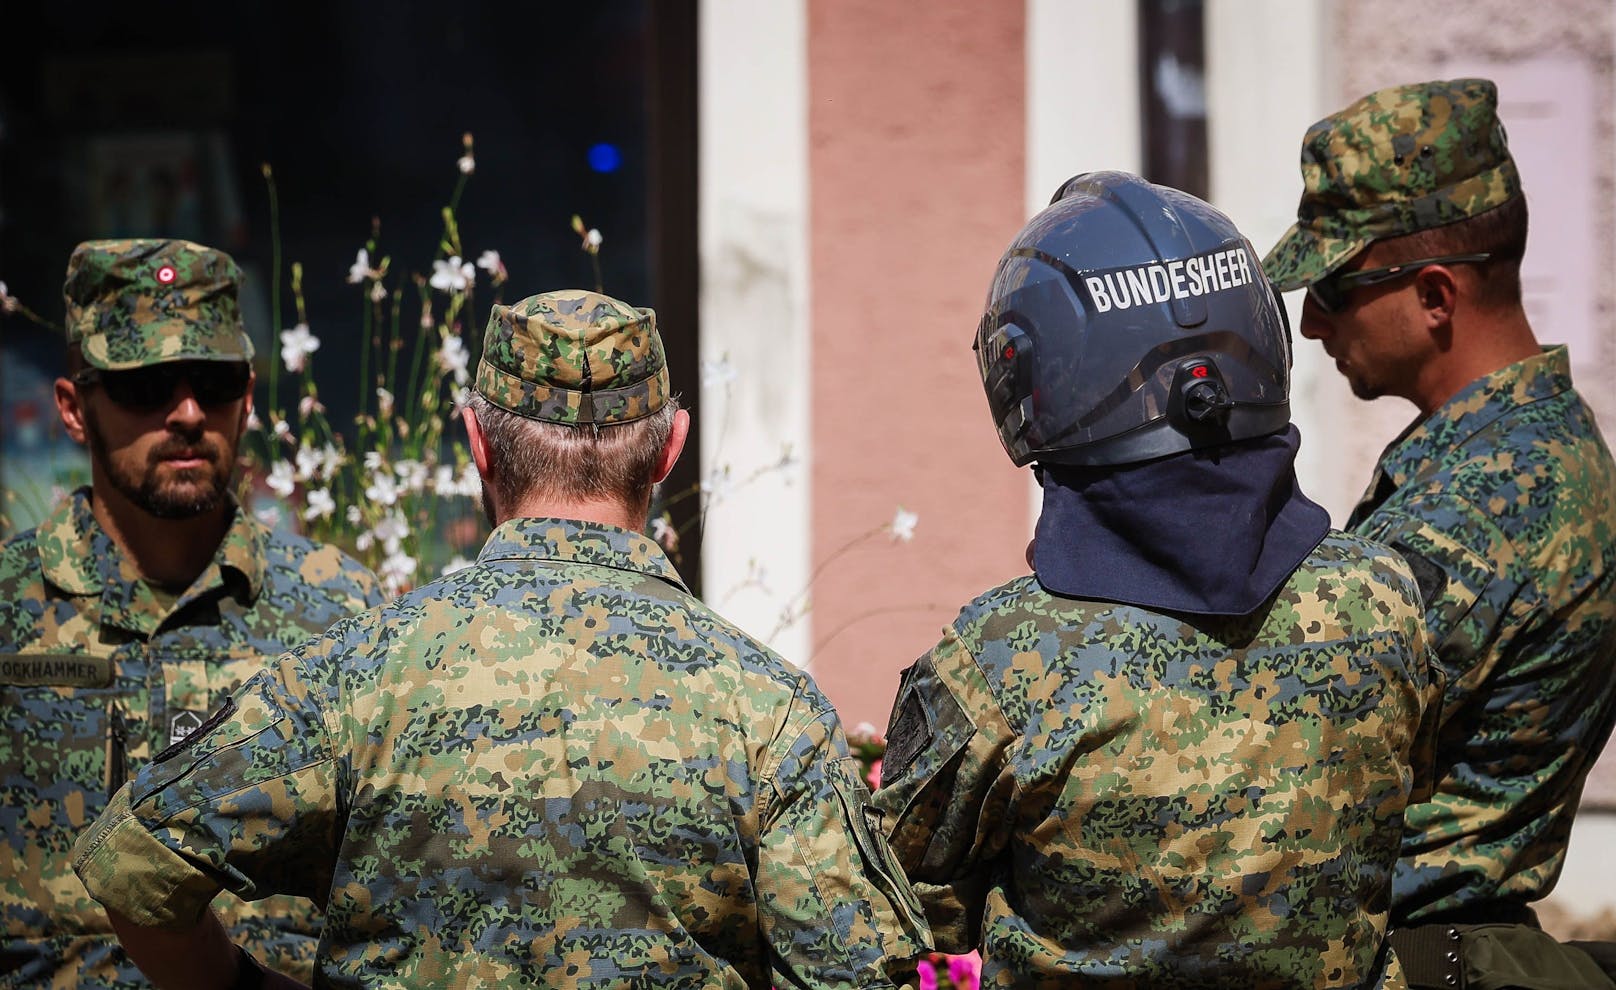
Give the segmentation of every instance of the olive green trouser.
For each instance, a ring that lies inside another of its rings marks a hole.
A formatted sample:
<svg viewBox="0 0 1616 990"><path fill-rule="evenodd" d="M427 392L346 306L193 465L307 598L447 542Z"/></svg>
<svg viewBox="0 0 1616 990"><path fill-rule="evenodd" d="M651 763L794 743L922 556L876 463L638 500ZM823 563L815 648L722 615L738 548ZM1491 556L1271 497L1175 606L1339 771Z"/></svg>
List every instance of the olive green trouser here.
<svg viewBox="0 0 1616 990"><path fill-rule="evenodd" d="M1601 966L1596 955L1609 962L1616 955L1609 943L1585 943L1593 954L1574 944L1561 943L1532 925L1503 923L1473 924L1441 923L1395 929L1387 935L1402 965L1410 987L1419 990L1597 990L1616 990L1616 984Z"/></svg>

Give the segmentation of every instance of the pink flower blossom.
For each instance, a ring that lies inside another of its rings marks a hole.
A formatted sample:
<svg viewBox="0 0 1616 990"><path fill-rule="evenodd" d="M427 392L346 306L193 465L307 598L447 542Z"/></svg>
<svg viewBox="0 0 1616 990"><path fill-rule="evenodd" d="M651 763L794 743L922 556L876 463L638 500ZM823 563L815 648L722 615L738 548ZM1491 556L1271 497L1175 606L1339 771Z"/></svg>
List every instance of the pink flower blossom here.
<svg viewBox="0 0 1616 990"><path fill-rule="evenodd" d="M948 964L950 980L957 990L976 990L979 985L980 961L978 954L974 952L968 955L950 956Z"/></svg>
<svg viewBox="0 0 1616 990"><path fill-rule="evenodd" d="M935 966L928 960L920 960L917 965L917 970L919 990L938 990L938 976Z"/></svg>

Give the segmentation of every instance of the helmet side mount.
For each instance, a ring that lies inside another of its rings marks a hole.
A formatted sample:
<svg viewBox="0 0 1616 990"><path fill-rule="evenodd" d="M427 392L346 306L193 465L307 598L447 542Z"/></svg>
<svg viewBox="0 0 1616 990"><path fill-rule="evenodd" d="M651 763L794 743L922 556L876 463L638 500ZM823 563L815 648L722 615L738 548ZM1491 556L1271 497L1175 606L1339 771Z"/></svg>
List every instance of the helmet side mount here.
<svg viewBox="0 0 1616 990"><path fill-rule="evenodd" d="M1179 430L1188 434L1226 429L1234 404L1228 388L1215 363L1208 358L1195 358L1180 364L1176 370L1169 394L1168 417Z"/></svg>

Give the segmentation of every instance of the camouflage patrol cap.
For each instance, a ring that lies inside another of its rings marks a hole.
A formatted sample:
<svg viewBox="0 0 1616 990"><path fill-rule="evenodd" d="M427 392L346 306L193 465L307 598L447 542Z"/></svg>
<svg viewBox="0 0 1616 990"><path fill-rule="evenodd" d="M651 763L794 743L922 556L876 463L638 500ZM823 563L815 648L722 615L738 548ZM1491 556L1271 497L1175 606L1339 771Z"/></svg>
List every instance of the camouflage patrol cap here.
<svg viewBox="0 0 1616 990"><path fill-rule="evenodd" d="M608 296L585 290L561 290L528 297L512 305L493 306L474 388L493 404L527 418L568 425L625 423L649 416L666 405L670 389L664 353L652 310L635 308Z"/></svg>
<svg viewBox="0 0 1616 990"><path fill-rule="evenodd" d="M86 363L103 370L121 370L179 360L250 361L254 351L244 328L237 298L243 274L233 259L224 252L187 241L150 239L128 239L82 242L70 256L64 288L67 342L80 345Z"/></svg>
<svg viewBox="0 0 1616 990"><path fill-rule="evenodd" d="M1304 189L1295 223L1266 256L1262 266L1277 290L1286 291L1307 286L1326 276L1376 240L1408 234L1476 216L1521 194L1520 179L1497 114L1497 91L1492 80L1462 79L1404 85L1377 91L1311 126L1304 138L1301 159Z"/></svg>

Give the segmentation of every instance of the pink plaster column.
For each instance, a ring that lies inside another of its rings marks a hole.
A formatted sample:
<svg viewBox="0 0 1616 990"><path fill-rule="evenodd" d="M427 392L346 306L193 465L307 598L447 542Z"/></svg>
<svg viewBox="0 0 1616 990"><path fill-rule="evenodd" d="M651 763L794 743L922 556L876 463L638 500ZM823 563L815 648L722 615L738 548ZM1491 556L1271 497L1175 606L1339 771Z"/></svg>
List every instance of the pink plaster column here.
<svg viewBox="0 0 1616 990"><path fill-rule="evenodd" d="M812 541L814 570L810 668L850 726L864 720L884 728L902 669L935 643L960 606L982 591L1026 569L1023 556L1030 529L1027 474L1010 465L993 432L970 346L995 263L1024 219L1025 67L1023 4L936 0L914 3L808 0L812 368ZM899 503L920 516L913 542L894 545L885 535L844 550L860 534L891 519Z"/></svg>

